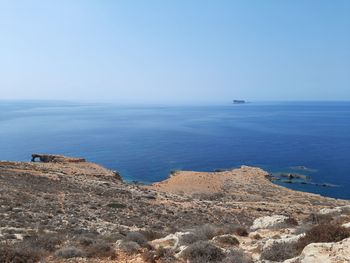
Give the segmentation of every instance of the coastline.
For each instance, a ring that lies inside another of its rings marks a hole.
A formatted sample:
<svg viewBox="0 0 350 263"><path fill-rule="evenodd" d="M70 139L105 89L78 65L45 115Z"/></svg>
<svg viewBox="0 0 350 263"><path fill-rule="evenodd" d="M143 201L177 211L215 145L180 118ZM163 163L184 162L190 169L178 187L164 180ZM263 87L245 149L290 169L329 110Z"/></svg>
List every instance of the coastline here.
<svg viewBox="0 0 350 263"><path fill-rule="evenodd" d="M32 237L38 238L49 233L56 235L74 245L76 250L86 251L75 262L83 262L92 248L76 242L87 236L108 244L109 249L107 255L102 254L103 261L95 259L90 262L114 262L114 251L118 251L118 260L139 263L149 262L143 259L143 253L154 253L159 246L166 247L171 252L175 262L184 263L181 253L189 246L178 241L181 236L195 233L196 229L208 229L216 233L209 237L208 245L218 247L225 252L225 246L215 241L228 235L237 241L242 252L254 262L260 262L265 246L280 236L282 241L285 237L300 238L299 232L321 222L328 222L332 219L345 225L350 222L350 200L342 200L324 197L316 194L295 191L272 183L267 172L259 168L246 166L228 171L211 172L178 171L167 179L151 185L144 185L125 183L119 173L105 168L97 164L88 162L84 159L53 155L40 155L43 162L22 162L0 161L0 246L6 242L19 247ZM141 235L151 235L146 243L132 244L137 248L130 254L124 251L128 241L128 235ZM45 255L46 262L72 262L48 251ZM65 249L64 243L60 244L52 250ZM32 241L36 251L40 245Z"/></svg>

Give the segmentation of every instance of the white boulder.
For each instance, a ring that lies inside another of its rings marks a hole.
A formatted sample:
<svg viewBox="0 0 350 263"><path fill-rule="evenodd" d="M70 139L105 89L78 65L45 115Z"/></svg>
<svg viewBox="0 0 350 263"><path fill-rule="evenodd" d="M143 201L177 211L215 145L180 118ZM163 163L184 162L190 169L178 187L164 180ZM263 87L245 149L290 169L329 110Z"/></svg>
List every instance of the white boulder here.
<svg viewBox="0 0 350 263"><path fill-rule="evenodd" d="M284 223L285 223L288 218L287 216L279 215L275 215L271 216L268 216L262 217L255 219L252 226L251 225L251 230L255 230L265 228L277 228L283 224Z"/></svg>
<svg viewBox="0 0 350 263"><path fill-rule="evenodd" d="M342 224L342 226L346 228L350 228L350 222Z"/></svg>
<svg viewBox="0 0 350 263"><path fill-rule="evenodd" d="M184 235L191 233L189 232L177 232L173 234L170 234L167 236L163 238L158 239L151 241L151 244L156 248L162 247L165 248L176 250L179 248L179 244L180 238Z"/></svg>
<svg viewBox="0 0 350 263"><path fill-rule="evenodd" d="M304 234L294 235L286 235L280 236L282 237L278 239L274 239L272 238L267 240L264 245L263 248L263 250L269 249L273 244L280 243L290 244L295 244L298 240L304 236L306 234L302 233Z"/></svg>

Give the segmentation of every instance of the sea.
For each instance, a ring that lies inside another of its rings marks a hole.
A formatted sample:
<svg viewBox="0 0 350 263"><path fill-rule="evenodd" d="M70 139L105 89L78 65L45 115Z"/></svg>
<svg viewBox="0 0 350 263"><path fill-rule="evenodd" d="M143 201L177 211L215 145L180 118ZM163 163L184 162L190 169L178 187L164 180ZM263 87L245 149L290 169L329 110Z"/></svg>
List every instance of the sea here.
<svg viewBox="0 0 350 263"><path fill-rule="evenodd" d="M310 177L308 183L298 182L276 181L277 184L290 188L336 198L350 199L350 102L250 102L243 104L226 103L207 105L122 105L110 103L80 103L53 101L0 101L0 160L29 161L32 153L52 153L85 158L114 170L119 171L125 180L130 182L135 181L147 184L165 179L174 170L185 170L208 171L231 169L245 165L260 167L271 173L297 173Z"/></svg>

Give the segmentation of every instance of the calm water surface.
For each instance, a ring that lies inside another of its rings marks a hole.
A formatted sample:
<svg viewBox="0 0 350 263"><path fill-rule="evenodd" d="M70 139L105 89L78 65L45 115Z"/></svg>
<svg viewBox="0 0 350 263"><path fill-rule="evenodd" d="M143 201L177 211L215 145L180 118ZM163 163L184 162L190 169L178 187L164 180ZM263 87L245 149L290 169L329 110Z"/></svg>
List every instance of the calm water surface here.
<svg viewBox="0 0 350 263"><path fill-rule="evenodd" d="M148 183L165 179L171 170L178 169L209 171L237 167L243 164L262 167L270 172L291 171L293 166L305 166L313 170L301 172L311 176L312 182L338 185L338 187L324 187L308 184L284 184L290 188L318 193L327 196L350 199L350 102L318 102L272 103L252 103L241 105L191 106L121 106L109 104L79 104L55 102L0 102L0 159L28 161L32 152L53 153L85 157L89 160L120 171L126 180L135 180Z"/></svg>

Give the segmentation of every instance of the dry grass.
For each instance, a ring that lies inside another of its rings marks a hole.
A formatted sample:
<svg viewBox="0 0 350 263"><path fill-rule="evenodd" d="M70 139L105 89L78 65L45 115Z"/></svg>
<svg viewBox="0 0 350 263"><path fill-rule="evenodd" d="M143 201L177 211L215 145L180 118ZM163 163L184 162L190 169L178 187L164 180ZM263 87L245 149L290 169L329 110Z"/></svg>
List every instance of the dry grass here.
<svg viewBox="0 0 350 263"><path fill-rule="evenodd" d="M80 257L84 257L87 255L82 250L78 248L73 246L68 246L70 247L65 247L60 249L55 252L55 256L61 258L69 259L70 258Z"/></svg>
<svg viewBox="0 0 350 263"><path fill-rule="evenodd" d="M281 242L275 242L267 249L263 250L261 254L261 258L263 259L280 262L294 257L299 255L301 251L297 248L296 244L293 244Z"/></svg>
<svg viewBox="0 0 350 263"><path fill-rule="evenodd" d="M339 225L326 224L323 224L315 226L307 231L306 232L305 236L300 239L297 244L297 248L301 251L304 247L311 243L333 242L337 242L349 237L350 237L350 230L343 227Z"/></svg>
<svg viewBox="0 0 350 263"><path fill-rule="evenodd" d="M185 249L182 254L182 257L192 263L196 263L217 262L222 262L222 261L225 257L225 255L220 248L217 247L208 242L204 241L198 241Z"/></svg>
<svg viewBox="0 0 350 263"><path fill-rule="evenodd" d="M227 235L222 235L224 236L219 236L215 238L216 241L221 244L231 246L238 246L240 242L239 243L238 239L233 236Z"/></svg>
<svg viewBox="0 0 350 263"><path fill-rule="evenodd" d="M27 247L23 245L17 246L6 244L0 244L0 262L3 263L35 263L39 262L42 257L42 254L40 250L31 248L32 247Z"/></svg>

